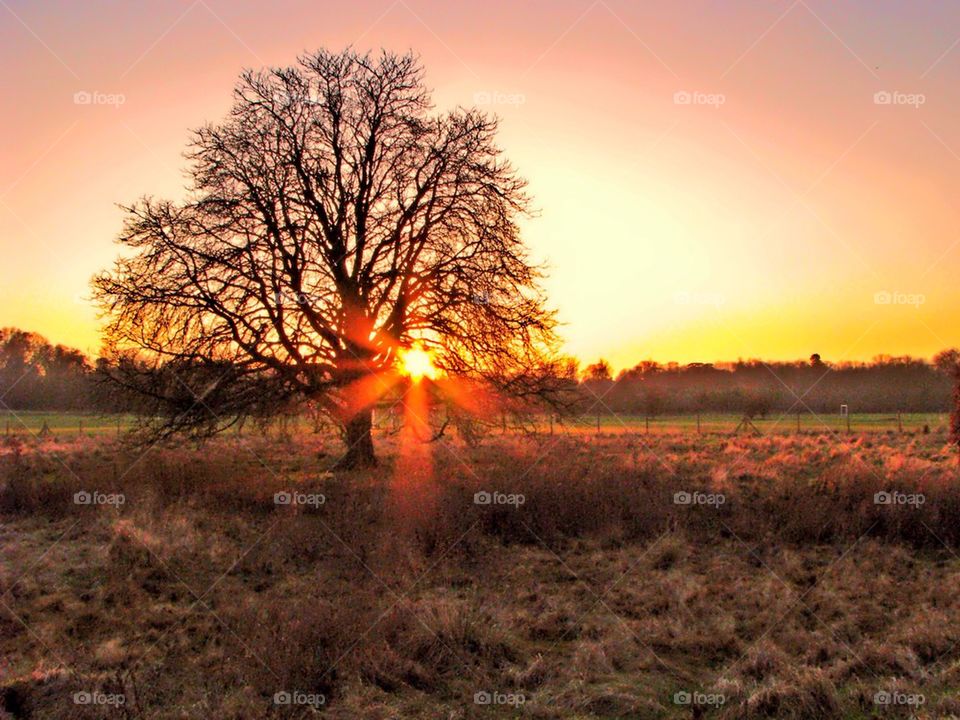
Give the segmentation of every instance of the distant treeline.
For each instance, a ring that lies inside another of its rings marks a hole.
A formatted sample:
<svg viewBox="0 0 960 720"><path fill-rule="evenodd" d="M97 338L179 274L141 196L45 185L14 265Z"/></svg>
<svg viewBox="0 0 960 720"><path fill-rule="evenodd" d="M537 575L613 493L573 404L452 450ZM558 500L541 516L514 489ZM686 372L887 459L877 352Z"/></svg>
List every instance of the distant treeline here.
<svg viewBox="0 0 960 720"><path fill-rule="evenodd" d="M79 350L62 345L53 345L39 334L14 328L0 328L0 413L6 410L75 411L112 413L119 412L136 412L145 406L142 400L125 391L114 383L106 382L109 366L104 359L91 360Z"/></svg>
<svg viewBox="0 0 960 720"><path fill-rule="evenodd" d="M0 332L0 409L29 410L35 409L66 410L91 409L96 403L96 392L93 380L94 368L82 352L62 345L54 346L37 334L10 328L2 328Z"/></svg>
<svg viewBox="0 0 960 720"><path fill-rule="evenodd" d="M584 391L583 403L587 412L609 410L617 413L655 416L663 413L716 412L741 412L760 417L770 412L809 411L818 413L837 412L844 403L851 413L868 412L945 412L950 410L957 351L949 350L937 355L932 362L910 357L879 356L869 363L828 364L815 355L808 361L786 362L741 361L720 365L697 363L682 366L675 363L664 365L651 361L643 362L612 379L607 365L603 360L586 368L581 385Z"/></svg>
<svg viewBox="0 0 960 720"><path fill-rule="evenodd" d="M613 378L608 363L599 360L579 374L579 412L648 415L699 412L742 412L760 416L772 412L798 411L837 412L842 404L848 405L850 412L949 412L958 351L948 349L929 361L907 357L880 356L868 363L829 364L815 354L809 361L783 362L741 361L729 364L661 364L647 360ZM0 330L0 410L77 410L101 412L136 412L139 400L102 381L108 368L103 360L91 361L78 350L51 343L34 333L8 328Z"/></svg>

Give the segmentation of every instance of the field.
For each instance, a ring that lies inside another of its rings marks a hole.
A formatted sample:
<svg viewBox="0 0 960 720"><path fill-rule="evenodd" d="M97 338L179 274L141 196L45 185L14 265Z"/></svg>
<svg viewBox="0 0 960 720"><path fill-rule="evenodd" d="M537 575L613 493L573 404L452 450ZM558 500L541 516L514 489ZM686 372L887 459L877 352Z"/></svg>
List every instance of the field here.
<svg viewBox="0 0 960 720"><path fill-rule="evenodd" d="M592 432L621 433L697 432L698 425L702 433L733 433L743 417L730 413L705 413L698 415L663 415L650 418L608 413L599 415L585 415L554 422L551 428L555 434ZM40 435L45 425L55 438L74 439L83 436L100 437L121 435L135 425L135 416L70 412L0 411L0 433L25 437ZM853 413L849 419L852 432L889 431L918 432L926 426L933 432L945 431L949 418L945 413ZM751 421L762 434L798 432L815 433L830 432L847 433L847 419L837 414L816 414L805 411L785 414L773 411L763 418L755 418ZM292 418L286 428L306 433L312 431L312 422L306 418ZM552 425L547 417L534 418L530 424L540 432L549 433ZM390 426L395 418L386 412L380 412L378 419L381 429ZM275 422L272 429L279 431L280 422Z"/></svg>
<svg viewBox="0 0 960 720"><path fill-rule="evenodd" d="M428 445L380 437L381 467L368 473L329 473L336 444L307 432L284 441L247 433L192 448L157 445L144 453L104 432L97 437L6 440L0 462L0 699L8 717L21 718L331 718L807 718L948 717L960 711L960 499L955 452L947 443L942 420L879 432L738 435L697 433L685 426L648 435L613 431L493 436L471 448L450 437Z"/></svg>

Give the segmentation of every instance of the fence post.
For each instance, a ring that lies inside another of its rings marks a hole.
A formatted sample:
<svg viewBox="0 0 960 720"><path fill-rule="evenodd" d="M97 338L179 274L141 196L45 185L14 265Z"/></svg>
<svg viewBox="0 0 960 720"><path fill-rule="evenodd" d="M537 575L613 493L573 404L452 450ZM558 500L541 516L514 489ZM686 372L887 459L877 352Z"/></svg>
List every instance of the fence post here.
<svg viewBox="0 0 960 720"><path fill-rule="evenodd" d="M897 414L898 432L903 432L902 420L900 411L898 411Z"/></svg>
<svg viewBox="0 0 960 720"><path fill-rule="evenodd" d="M649 431L649 416L645 416L645 431L648 435Z"/></svg>
<svg viewBox="0 0 960 720"><path fill-rule="evenodd" d="M796 416L796 430L799 435L800 432L800 413L801 412L797 411Z"/></svg>
<svg viewBox="0 0 960 720"><path fill-rule="evenodd" d="M697 413L697 433L701 435L701 416L699 410Z"/></svg>

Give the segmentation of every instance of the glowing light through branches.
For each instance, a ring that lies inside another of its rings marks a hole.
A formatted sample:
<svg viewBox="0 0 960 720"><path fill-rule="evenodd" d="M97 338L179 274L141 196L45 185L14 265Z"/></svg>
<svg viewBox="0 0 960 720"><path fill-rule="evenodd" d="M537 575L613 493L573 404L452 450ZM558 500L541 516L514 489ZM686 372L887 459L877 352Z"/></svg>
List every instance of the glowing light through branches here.
<svg viewBox="0 0 960 720"><path fill-rule="evenodd" d="M431 353L419 345L414 345L398 352L399 364L399 372L403 375L410 377L414 382L418 382L425 377L431 380L436 379L437 370L433 363Z"/></svg>

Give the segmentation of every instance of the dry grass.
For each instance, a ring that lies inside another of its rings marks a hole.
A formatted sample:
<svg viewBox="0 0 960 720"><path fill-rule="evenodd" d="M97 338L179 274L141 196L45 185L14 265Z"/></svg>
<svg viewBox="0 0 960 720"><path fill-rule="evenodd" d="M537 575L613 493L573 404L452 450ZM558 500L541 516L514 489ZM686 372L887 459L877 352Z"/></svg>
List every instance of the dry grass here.
<svg viewBox="0 0 960 720"><path fill-rule="evenodd" d="M650 441L632 437L531 438L470 449L440 443L397 455L377 472L331 477L311 444L220 443L196 449L155 448L146 456L100 441L46 453L24 450L0 456L0 704L12 718L245 718L314 716L312 706L274 703L275 693L288 692L333 717L729 718L942 717L956 711L960 668L960 562L953 551L960 532L960 496L956 467L940 436L732 438L661 435ZM274 493L293 490L326 498L319 507L275 505ZM875 505L875 492L923 495L924 504ZM75 492L123 496L119 505L75 505ZM521 505L474 504L478 492L523 496ZM676 504L678 491L715 499L709 504ZM76 705L74 693L99 701Z"/></svg>

